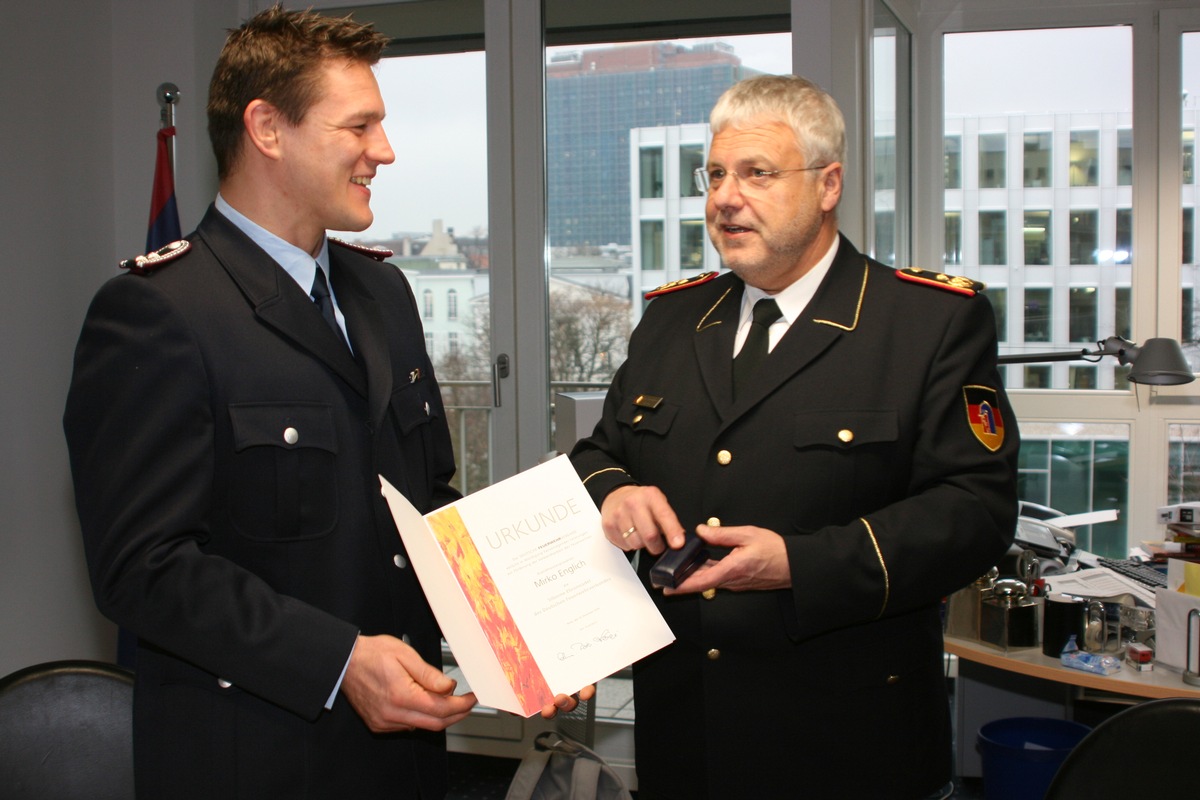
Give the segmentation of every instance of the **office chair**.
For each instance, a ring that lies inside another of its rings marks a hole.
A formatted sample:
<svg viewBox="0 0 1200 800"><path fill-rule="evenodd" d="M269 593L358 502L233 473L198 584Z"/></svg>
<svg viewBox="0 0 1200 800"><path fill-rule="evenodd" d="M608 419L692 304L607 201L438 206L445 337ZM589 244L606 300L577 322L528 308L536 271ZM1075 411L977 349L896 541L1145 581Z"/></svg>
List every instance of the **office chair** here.
<svg viewBox="0 0 1200 800"><path fill-rule="evenodd" d="M1169 698L1146 701L1129 707L1097 725L1068 755L1056 773L1044 800L1106 800L1110 798L1194 796L1196 782L1195 755L1197 734L1200 730L1200 698Z"/></svg>
<svg viewBox="0 0 1200 800"><path fill-rule="evenodd" d="M105 662L77 661L55 661L31 666L0 679L0 795L10 800L130 800L134 797L132 729L133 676L128 670Z"/></svg>

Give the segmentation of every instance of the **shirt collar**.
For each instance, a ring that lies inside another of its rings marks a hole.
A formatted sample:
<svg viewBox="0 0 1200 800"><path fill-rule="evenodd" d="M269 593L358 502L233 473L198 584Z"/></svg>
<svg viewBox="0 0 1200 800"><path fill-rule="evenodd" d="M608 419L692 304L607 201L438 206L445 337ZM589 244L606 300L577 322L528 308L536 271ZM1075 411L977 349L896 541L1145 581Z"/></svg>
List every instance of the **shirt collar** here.
<svg viewBox="0 0 1200 800"><path fill-rule="evenodd" d="M748 323L751 318L754 304L760 299L770 296L776 300L782 314L780 321L789 326L799 317L813 297L836 257L841 237L835 237L831 246L824 256L806 273L783 290L773 295L747 284L743 294L739 325Z"/></svg>
<svg viewBox="0 0 1200 800"><path fill-rule="evenodd" d="M218 193L215 202L216 209L267 253L286 272L293 278L306 294L310 293L315 277L316 264L320 264L328 279L332 294L332 284L327 237L323 239L320 251L315 260L311 255L262 227L235 209Z"/></svg>

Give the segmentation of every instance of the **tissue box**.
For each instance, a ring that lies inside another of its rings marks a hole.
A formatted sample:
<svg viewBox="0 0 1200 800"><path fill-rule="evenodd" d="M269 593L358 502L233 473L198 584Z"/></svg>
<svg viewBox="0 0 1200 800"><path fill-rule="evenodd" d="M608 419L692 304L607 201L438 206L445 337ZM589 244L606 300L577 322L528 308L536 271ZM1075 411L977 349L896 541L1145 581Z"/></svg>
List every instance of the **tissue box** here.
<svg viewBox="0 0 1200 800"><path fill-rule="evenodd" d="M1158 663L1179 670L1187 669L1186 649L1188 612L1194 609L1200 608L1200 597L1186 594L1172 588L1158 588L1155 593L1156 597L1155 618L1156 622L1155 657ZM1196 649L1200 647L1200 637L1193 636L1193 668L1197 663Z"/></svg>

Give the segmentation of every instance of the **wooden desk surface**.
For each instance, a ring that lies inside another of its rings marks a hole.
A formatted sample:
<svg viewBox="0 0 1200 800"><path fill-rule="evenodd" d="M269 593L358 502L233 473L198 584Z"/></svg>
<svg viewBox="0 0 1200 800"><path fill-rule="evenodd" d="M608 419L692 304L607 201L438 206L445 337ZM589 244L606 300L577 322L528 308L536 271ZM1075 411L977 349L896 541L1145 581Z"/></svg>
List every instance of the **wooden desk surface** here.
<svg viewBox="0 0 1200 800"><path fill-rule="evenodd" d="M1042 679L1109 692L1147 698L1186 697L1200 698L1200 688L1185 684L1180 673L1158 664L1152 671L1144 672L1136 671L1123 661L1121 671L1108 676L1063 667L1058 660L1044 655L1039 647L1013 650L1006 652L981 642L947 635L944 639L944 650L960 658L1008 671Z"/></svg>

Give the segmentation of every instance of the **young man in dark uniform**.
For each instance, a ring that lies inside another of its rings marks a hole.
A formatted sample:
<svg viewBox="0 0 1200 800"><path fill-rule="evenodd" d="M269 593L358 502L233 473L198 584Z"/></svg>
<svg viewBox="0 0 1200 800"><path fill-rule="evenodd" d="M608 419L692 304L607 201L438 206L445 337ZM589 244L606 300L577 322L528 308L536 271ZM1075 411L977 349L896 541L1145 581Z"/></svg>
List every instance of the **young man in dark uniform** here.
<svg viewBox="0 0 1200 800"><path fill-rule="evenodd" d="M673 285L649 305L606 398L602 421L571 457L602 512L607 537L625 550L644 549L639 569L646 579L657 556L700 536L711 558L677 586L655 596L678 639L634 667L639 798L924 798L946 786L951 774L951 728L943 674L939 600L984 573L1008 549L1015 527L1017 430L997 372L994 315L978 284L914 270L895 271L862 255L837 230L836 211L843 185L844 122L831 97L806 80L792 76L759 76L733 86L713 108L710 156L699 177L707 193L707 230L730 272Z"/></svg>
<svg viewBox="0 0 1200 800"><path fill-rule="evenodd" d="M395 160L382 125L384 107L372 68L386 43L384 36L351 21L271 7L229 36L209 86L209 131L219 166L220 194L188 239L124 264L130 270L99 290L83 327L64 421L94 594L101 611L138 637L134 715L136 782L141 798L441 798L447 787L444 729L466 717L476 701L441 673L440 633L379 490L381 474L424 512L454 500L454 460L445 415L411 289L400 271L374 254L327 239L326 230L362 230L371 223L370 184L378 168Z"/></svg>

